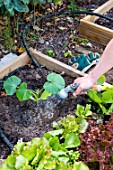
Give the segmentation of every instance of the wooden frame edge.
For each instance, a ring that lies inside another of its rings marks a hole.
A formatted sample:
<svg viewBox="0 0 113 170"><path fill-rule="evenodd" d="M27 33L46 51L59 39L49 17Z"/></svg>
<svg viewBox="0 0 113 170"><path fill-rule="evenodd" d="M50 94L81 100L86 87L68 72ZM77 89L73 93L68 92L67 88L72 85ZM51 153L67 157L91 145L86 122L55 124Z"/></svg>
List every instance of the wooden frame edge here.
<svg viewBox="0 0 113 170"><path fill-rule="evenodd" d="M113 30L110 29L103 26L99 25L93 22L99 17L93 16L87 15L89 16L87 16L80 20L79 33L79 35L84 37L88 38L88 39L103 45L106 46L108 43L113 37ZM110 0L95 10L94 12L102 13L106 12L113 7L113 0Z"/></svg>
<svg viewBox="0 0 113 170"><path fill-rule="evenodd" d="M96 13L104 14L106 12L110 10L112 5L113 5L113 0L110 0L108 1L99 7L95 10L93 11ZM95 16L88 15L82 19L86 20L84 21L88 21L93 22L99 17Z"/></svg>
<svg viewBox="0 0 113 170"><path fill-rule="evenodd" d="M73 77L84 76L85 74L84 72L77 70L61 62L56 60L56 59L51 58L48 56L44 54L39 51L37 51L32 48L30 48L30 50L39 64L49 69L50 70L52 70L56 72L61 73L63 72ZM2 79L6 76L11 72L18 68L26 65L31 63L31 60L25 51L23 54L22 54L16 58L11 62L7 64L0 68L0 79Z"/></svg>
<svg viewBox="0 0 113 170"><path fill-rule="evenodd" d="M31 61L26 52L25 52L19 56L12 61L0 68L0 79L4 79L2 78L8 75L8 74L18 68L26 65L30 63L31 63Z"/></svg>

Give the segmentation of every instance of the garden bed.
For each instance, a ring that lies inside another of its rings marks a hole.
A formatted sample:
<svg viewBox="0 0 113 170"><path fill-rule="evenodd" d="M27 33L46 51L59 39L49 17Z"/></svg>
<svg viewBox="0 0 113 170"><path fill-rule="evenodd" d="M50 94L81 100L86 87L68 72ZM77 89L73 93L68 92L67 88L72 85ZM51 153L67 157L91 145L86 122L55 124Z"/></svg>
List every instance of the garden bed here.
<svg viewBox="0 0 113 170"><path fill-rule="evenodd" d="M13 144L16 144L18 140L28 141L35 137L42 137L45 132L52 130L52 125L51 123L55 120L57 121L69 114L74 115L77 104L82 104L80 105L85 106L88 101L87 100L87 96L79 96L75 98L70 94L68 98L63 101L56 107L52 110L55 113L53 117L52 118L48 118L49 113L51 110L46 110L46 112L44 115L40 113L40 106L38 109L35 102L31 101L27 101L21 102L17 99L15 95L11 97L9 96L4 96L4 90L1 91L0 103L1 107L0 116L1 117L0 121L0 125L4 131L6 135ZM43 85L46 80L47 75L52 72L50 68L49 71L44 65L39 68L34 67L29 61L26 66L17 69L13 74L21 78L22 82L26 82L28 84L28 88L31 89L35 90L39 88L42 88ZM10 151L2 141L0 141L1 145L1 150L0 152L2 153L1 158L2 159L6 158L10 153ZM72 83L74 79L77 75L77 73L74 77L72 73L72 76L67 74L63 72L59 69L66 82L66 85ZM107 82L111 84L112 84L113 80L113 70L111 70L106 74ZM99 170L99 163L95 164L95 169L93 168L94 164L88 163L89 167L93 170ZM94 126L93 125L89 120L89 123L91 123L90 127ZM83 161L85 160L84 156L81 157ZM38 54L36 53L38 52L34 51L35 55ZM95 126L97 126L98 127L99 126L95 124ZM82 148L84 144L84 143L81 147ZM23 65L25 64L21 62ZM27 56L26 54L23 55ZM54 70L53 67L52 70Z"/></svg>
<svg viewBox="0 0 113 170"><path fill-rule="evenodd" d="M85 18L81 19L80 24L79 34L84 37L86 37L91 40L98 43L103 45L107 45L107 44L113 37L113 29L112 31L113 26L111 29L112 23L110 24L111 26L106 28L105 25L105 23L99 25L99 23L102 23L100 22L99 21L97 25L95 22L98 18L99 17L93 16L86 16ZM97 13L104 14L109 11L111 8L112 10L113 5L113 1L111 0L108 1L104 4L98 8L93 12ZM107 24L107 21L106 22Z"/></svg>
<svg viewBox="0 0 113 170"><path fill-rule="evenodd" d="M31 64L31 61L27 55L26 52L18 57L19 58L0 69L1 75L0 80L6 75L12 71L18 69L12 74L19 77L23 81L27 83L29 89L36 90L42 87L46 80L48 74L54 71L61 74L65 80L66 85L71 84L76 77L85 75L84 73L74 69L67 65L68 63L68 58L64 57L64 53L70 49L74 55L78 55L78 49L76 52L76 42L78 46L79 37L75 38L78 34L78 30L74 30L77 25L78 27L78 18L77 20L77 24L74 28L73 25L75 24L71 23L68 28L65 24L65 18L61 19L57 18L59 19L55 22L58 22L55 26L57 27L59 22L59 24L62 27L57 28L52 27L52 32L50 32L51 28L46 28L45 32L41 32L43 38L38 41L38 46L36 40L31 42L32 46L38 50L40 49L43 53L47 49L54 49L55 55L51 58L42 53L38 51L31 50L37 60L41 64L41 68L37 68ZM64 100L56 107L52 110L54 114L52 118L50 114L51 108L46 109L43 115L41 112L41 104L38 108L35 102L31 101L25 101L21 102L17 99L15 95L13 96L8 96L4 94L4 89L2 89L0 99L0 126L8 138L12 143L12 144L16 144L18 140L22 140L26 142L30 140L35 137L42 137L45 132L52 130L52 123L54 120L57 121L68 115L75 115L75 110L78 103L84 106L88 103L87 96L80 95L75 98L70 94L68 98ZM84 138L83 142L79 149L80 149L81 156L79 160L84 162L88 164L90 170L100 170L99 163L96 159L93 163L87 160L88 156L87 153L92 154L87 149L85 150L84 146L88 147L88 143L86 142L90 137L90 133L93 140L93 134L92 130L94 130L96 136L96 129L100 128L101 125L104 126L105 124L105 120L100 126L95 119L88 119L89 125L87 132L83 136L81 133L80 139ZM0 154L1 152L0 159L5 159L10 153L10 151L0 138ZM113 80L113 69L106 73L107 82L112 84ZM90 50L95 52L99 50L100 46L97 45L92 48L85 51L86 53ZM72 25L73 30L74 40L70 39L69 36L71 32L70 27ZM67 18L69 24L72 18ZM53 35L57 36L56 40L53 39ZM42 29L46 26L41 23L42 25ZM100 155L100 163L101 161L101 152ZM37 36L41 33L37 32ZM103 170L109 170L104 168L103 168ZM98 138L95 139L98 141ZM47 23L49 23L50 19ZM60 29L64 29L63 31ZM96 149L98 150L98 146ZM58 30L55 32L53 31ZM46 103L46 101L43 102Z"/></svg>

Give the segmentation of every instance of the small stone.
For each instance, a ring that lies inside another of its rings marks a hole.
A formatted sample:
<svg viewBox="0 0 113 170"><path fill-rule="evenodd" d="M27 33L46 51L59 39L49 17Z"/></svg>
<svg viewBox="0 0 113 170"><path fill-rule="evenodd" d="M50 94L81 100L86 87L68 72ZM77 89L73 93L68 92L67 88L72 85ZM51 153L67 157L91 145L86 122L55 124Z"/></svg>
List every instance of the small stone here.
<svg viewBox="0 0 113 170"><path fill-rule="evenodd" d="M90 42L86 44L86 47L92 48L92 44Z"/></svg>
<svg viewBox="0 0 113 170"><path fill-rule="evenodd" d="M0 44L0 49L4 49L4 46Z"/></svg>
<svg viewBox="0 0 113 170"><path fill-rule="evenodd" d="M49 42L47 40L46 45L49 45Z"/></svg>
<svg viewBox="0 0 113 170"><path fill-rule="evenodd" d="M10 52L8 50L2 49L2 51L4 54L8 54Z"/></svg>
<svg viewBox="0 0 113 170"><path fill-rule="evenodd" d="M67 19L70 23L74 23L74 22L73 18L69 17L67 17Z"/></svg>
<svg viewBox="0 0 113 170"><path fill-rule="evenodd" d="M45 42L45 40L44 39L40 37L38 40L38 41L40 44L44 44Z"/></svg>
<svg viewBox="0 0 113 170"><path fill-rule="evenodd" d="M36 80L40 79L42 77L38 74L36 74Z"/></svg>

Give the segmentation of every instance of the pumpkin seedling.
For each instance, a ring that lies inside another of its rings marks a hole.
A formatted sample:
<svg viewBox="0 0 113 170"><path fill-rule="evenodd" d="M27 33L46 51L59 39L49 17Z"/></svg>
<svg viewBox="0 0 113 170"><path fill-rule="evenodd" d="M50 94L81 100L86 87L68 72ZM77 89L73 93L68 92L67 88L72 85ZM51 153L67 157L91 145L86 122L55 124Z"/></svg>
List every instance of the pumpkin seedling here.
<svg viewBox="0 0 113 170"><path fill-rule="evenodd" d="M50 94L57 94L60 90L64 88L65 84L64 79L58 74L54 73L50 73L47 77L47 81L48 80L44 85L42 89L39 89L35 91L27 88L27 84L24 82L21 83L21 79L16 76L12 76L7 79L4 83L3 85L7 95L12 96L15 92L17 97L20 101L30 100L28 99L36 101L37 104L40 100L45 100L50 96L52 95Z"/></svg>

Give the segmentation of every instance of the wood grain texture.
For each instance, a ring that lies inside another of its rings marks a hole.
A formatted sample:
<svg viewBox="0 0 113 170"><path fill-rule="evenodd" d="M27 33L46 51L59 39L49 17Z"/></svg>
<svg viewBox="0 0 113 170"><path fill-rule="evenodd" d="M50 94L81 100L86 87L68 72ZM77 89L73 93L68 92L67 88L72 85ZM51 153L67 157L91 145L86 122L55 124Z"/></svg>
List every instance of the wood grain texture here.
<svg viewBox="0 0 113 170"><path fill-rule="evenodd" d="M25 52L19 56L12 61L0 68L0 79L4 79L2 78L4 77L13 71L18 68L26 65L30 63L31 63L31 61L26 52Z"/></svg>
<svg viewBox="0 0 113 170"><path fill-rule="evenodd" d="M89 15L84 18L80 20L79 35L84 37L88 38L88 39L98 43L106 46L108 43L113 37L113 30L110 29L100 25L93 23L98 17L93 16L89 16ZM94 12L100 13L104 13L110 10L113 6L113 0L110 0L95 10Z"/></svg>
<svg viewBox="0 0 113 170"><path fill-rule="evenodd" d="M75 69L70 66L69 67L66 63L65 65L64 63L52 58L51 58L44 54L39 51L36 51L31 48L30 49L30 50L40 65L41 65L49 69L50 70L52 70L58 73L62 73L63 72L73 77L83 76L86 74L83 72Z"/></svg>
<svg viewBox="0 0 113 170"><path fill-rule="evenodd" d="M73 77L84 76L85 74L84 72L77 70L73 68L72 67L65 64L52 58L51 58L44 54L39 51L37 51L32 48L30 48L30 50L34 56L37 61L40 65L45 67L58 73L62 73L63 72ZM13 60L14 61L7 64L0 68L0 79L2 79L6 76L13 71L18 68L26 65L31 63L31 59L29 57L26 52L22 54Z"/></svg>

